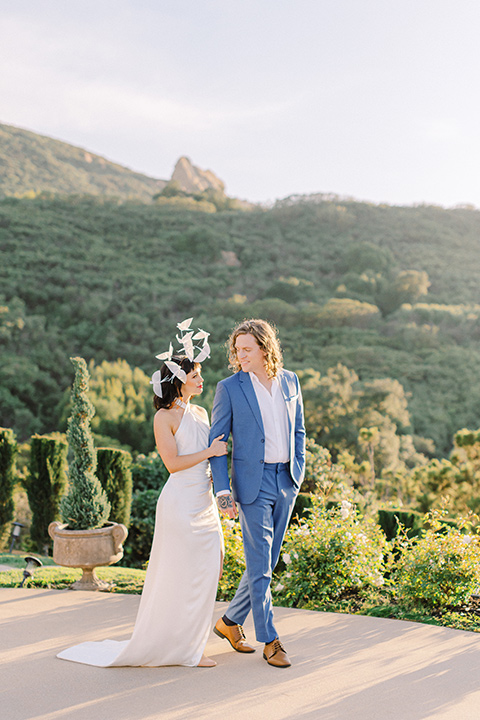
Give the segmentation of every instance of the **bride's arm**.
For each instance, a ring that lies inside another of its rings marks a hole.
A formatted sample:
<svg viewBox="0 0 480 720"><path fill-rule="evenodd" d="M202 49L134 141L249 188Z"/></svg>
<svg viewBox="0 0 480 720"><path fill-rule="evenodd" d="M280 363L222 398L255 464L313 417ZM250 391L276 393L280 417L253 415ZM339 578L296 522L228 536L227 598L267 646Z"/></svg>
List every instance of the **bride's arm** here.
<svg viewBox="0 0 480 720"><path fill-rule="evenodd" d="M219 456L227 454L226 442L222 441L220 436L214 439L208 447L201 451L185 455L178 455L171 421L167 414L163 412L157 412L154 418L154 430L157 449L168 471L172 473L190 468L207 459L213 456Z"/></svg>

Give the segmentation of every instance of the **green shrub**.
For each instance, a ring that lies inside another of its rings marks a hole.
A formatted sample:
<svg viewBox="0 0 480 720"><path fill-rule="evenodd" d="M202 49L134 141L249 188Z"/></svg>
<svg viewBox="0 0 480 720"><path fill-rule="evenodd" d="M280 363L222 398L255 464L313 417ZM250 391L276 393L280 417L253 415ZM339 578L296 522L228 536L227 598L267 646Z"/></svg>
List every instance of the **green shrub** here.
<svg viewBox="0 0 480 720"><path fill-rule="evenodd" d="M362 595L384 584L384 554L389 546L379 526L369 519L362 518L352 504L345 500L328 509L318 497L312 495L312 509L307 518L302 518L297 526L293 525L288 529L281 558L285 567L273 589L279 604L310 609L321 608L355 594Z"/></svg>
<svg viewBox="0 0 480 720"><path fill-rule="evenodd" d="M148 561L152 543L155 526L156 511L156 507L159 495L159 490L149 489L133 493L132 500L130 518L129 534L124 546L124 557L121 565L133 567L142 567Z"/></svg>
<svg viewBox="0 0 480 720"><path fill-rule="evenodd" d="M265 298L278 298L291 305L299 303L311 302L315 301L316 297L315 290L313 282L293 277L280 277L269 287L265 293Z"/></svg>
<svg viewBox="0 0 480 720"><path fill-rule="evenodd" d="M129 452L114 448L97 448L97 475L106 494L111 507L109 520L113 522L122 523L128 527L130 520L130 514L132 498L132 474L131 469L132 459Z"/></svg>
<svg viewBox="0 0 480 720"><path fill-rule="evenodd" d="M239 521L222 517L221 520L225 547L225 551L222 577L219 582L217 592L217 601L230 601L233 597L245 568L245 564L241 529Z"/></svg>
<svg viewBox="0 0 480 720"><path fill-rule="evenodd" d="M17 452L17 444L14 432L8 428L0 428L0 547L4 537L8 535L14 516L13 490L14 488L14 474L15 460Z"/></svg>
<svg viewBox="0 0 480 720"><path fill-rule="evenodd" d="M386 537L389 541L396 537L400 527L404 529L409 537L415 537L419 535L423 526L424 515L416 511L411 510L390 509L378 509L378 523L384 532Z"/></svg>
<svg viewBox="0 0 480 720"><path fill-rule="evenodd" d="M154 533L157 503L160 493L168 479L169 474L157 452L152 452L147 456L139 454L132 466L132 475L133 491L130 516L129 535L124 545L124 558L122 564L134 567L142 567L148 560L150 553Z"/></svg>
<svg viewBox="0 0 480 720"><path fill-rule="evenodd" d="M51 541L48 531L49 524L59 518L59 509L61 500L67 485L67 460L68 444L61 436L49 435L34 435L31 440L30 460L25 484L30 508L32 512L32 521L30 531L30 536L34 547L38 552L47 551Z"/></svg>
<svg viewBox="0 0 480 720"><path fill-rule="evenodd" d="M411 539L405 538L399 543L401 551L394 576L395 587L400 603L407 607L420 607L431 611L447 606L458 606L468 601L471 595L480 584L480 541L477 535L460 532L458 528L448 527L444 521L444 510L434 510L425 517L429 527L420 539ZM467 527L469 518L457 521L461 529Z"/></svg>
<svg viewBox="0 0 480 720"><path fill-rule="evenodd" d="M132 479L134 492L151 489L159 491L168 479L169 474L163 462L156 451L146 455L138 455L132 467Z"/></svg>
<svg viewBox="0 0 480 720"><path fill-rule="evenodd" d="M296 498L294 507L292 513L290 523L296 523L298 519L308 515L308 513L312 507L312 497L310 493L299 493Z"/></svg>

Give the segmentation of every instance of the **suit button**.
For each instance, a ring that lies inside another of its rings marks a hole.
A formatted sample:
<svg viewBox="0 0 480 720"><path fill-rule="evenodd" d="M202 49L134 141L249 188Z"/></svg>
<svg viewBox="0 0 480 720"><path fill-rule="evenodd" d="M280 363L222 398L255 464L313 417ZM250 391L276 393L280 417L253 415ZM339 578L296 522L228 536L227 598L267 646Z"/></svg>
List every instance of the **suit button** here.
<svg viewBox="0 0 480 720"><path fill-rule="evenodd" d="M264 462L264 460L260 460L260 463L263 464Z"/></svg>
<svg viewBox="0 0 480 720"><path fill-rule="evenodd" d="M263 443L266 441L263 439L261 439L261 442Z"/></svg>

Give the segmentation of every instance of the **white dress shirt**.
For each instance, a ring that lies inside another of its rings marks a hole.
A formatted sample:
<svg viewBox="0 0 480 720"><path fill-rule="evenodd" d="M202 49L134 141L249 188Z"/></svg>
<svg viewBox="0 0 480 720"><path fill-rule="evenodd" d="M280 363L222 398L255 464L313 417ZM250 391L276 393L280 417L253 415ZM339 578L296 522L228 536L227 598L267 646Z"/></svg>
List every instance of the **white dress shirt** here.
<svg viewBox="0 0 480 720"><path fill-rule="evenodd" d="M270 463L289 462L289 430L287 410L280 384L276 377L272 378L270 391L264 386L253 372L249 372L261 413L265 435L265 446L264 461Z"/></svg>

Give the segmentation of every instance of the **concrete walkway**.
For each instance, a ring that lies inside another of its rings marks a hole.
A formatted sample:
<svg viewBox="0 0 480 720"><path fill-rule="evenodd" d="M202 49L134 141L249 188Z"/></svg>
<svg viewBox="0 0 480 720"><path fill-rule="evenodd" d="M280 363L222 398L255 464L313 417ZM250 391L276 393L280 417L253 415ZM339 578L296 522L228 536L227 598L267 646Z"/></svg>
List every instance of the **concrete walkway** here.
<svg viewBox="0 0 480 720"><path fill-rule="evenodd" d="M206 652L219 662L216 668L123 668L101 669L58 660L54 657L59 650L84 640L125 639L130 636L140 596L53 590L0 588L0 717L4 720L189 720L286 720L424 720L428 718L447 720L477 720L480 716L480 635L400 621L276 608L277 626L294 665L289 669L271 668L262 658L262 645L254 655L241 655L212 633ZM253 627L249 621L245 627L248 640L254 641ZM215 617L221 614L225 604L217 603Z"/></svg>

